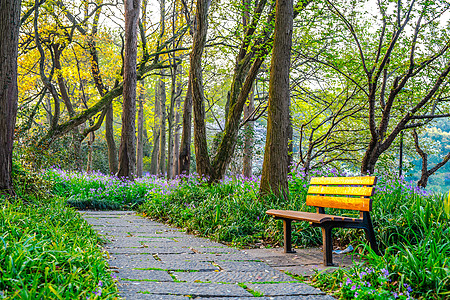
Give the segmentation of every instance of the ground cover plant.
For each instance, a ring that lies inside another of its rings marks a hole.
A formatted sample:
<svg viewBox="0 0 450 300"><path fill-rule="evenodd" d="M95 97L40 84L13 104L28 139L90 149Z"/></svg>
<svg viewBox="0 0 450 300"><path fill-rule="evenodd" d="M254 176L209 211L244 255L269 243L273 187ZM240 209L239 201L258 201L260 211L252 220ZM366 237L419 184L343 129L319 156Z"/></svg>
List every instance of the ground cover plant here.
<svg viewBox="0 0 450 300"><path fill-rule="evenodd" d="M350 299L356 296L362 299L371 299L403 297L448 298L450 291L450 246L449 215L446 211L446 197L435 194L429 194L402 179L383 174L379 179L373 201L372 215L377 238L384 255L379 257L363 246L366 241L362 230L335 229L334 237L337 246L345 247L350 243L358 248L365 258L364 262L356 265L354 270L320 274L315 277L313 284L342 298ZM272 196L258 198L258 178L227 177L220 184L210 185L194 176L173 180L168 183L153 176L145 176L135 182L123 182L113 177L96 174L69 173L52 170L47 173L55 179L54 189L62 195L67 194L69 203L73 205L75 197L89 207L93 198L100 197L103 203L114 203L115 208L127 208L134 203L131 195L138 195L140 204L133 207L146 216L169 223L200 235L237 246L247 247L263 244L269 246L281 245L283 234L282 223L264 214L267 209L280 209L314 211L314 208L305 205L305 197L309 180L300 172L292 173L289 181L290 195L288 201ZM293 229L293 243L299 247L320 245L322 241L320 229L311 227L307 222L295 222ZM338 172L333 169L319 172L313 175L324 176L338 176ZM370 276L357 279L368 268L373 271ZM94 187L103 193L89 194ZM357 283L348 286L347 279ZM379 276L386 273L386 281ZM108 192L108 185L115 193ZM362 282L371 282L369 287Z"/></svg>
<svg viewBox="0 0 450 300"><path fill-rule="evenodd" d="M81 217L73 208L67 207L65 200L48 194L43 188L45 181L24 171L19 171L20 176L16 176L16 191L18 195L16 199L0 199L2 206L0 210L0 298L11 299L113 299L117 297L117 290L108 268L102 249L98 245L100 241L95 232Z"/></svg>

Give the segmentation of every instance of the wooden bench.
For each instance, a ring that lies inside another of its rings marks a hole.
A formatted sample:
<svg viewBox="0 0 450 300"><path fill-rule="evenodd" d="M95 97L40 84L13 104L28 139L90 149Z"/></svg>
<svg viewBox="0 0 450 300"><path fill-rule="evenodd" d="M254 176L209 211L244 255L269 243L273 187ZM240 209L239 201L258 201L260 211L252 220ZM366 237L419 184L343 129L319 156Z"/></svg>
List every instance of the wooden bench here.
<svg viewBox="0 0 450 300"><path fill-rule="evenodd" d="M332 260L332 228L359 228L364 230L371 247L378 255L379 253L371 220L370 213L372 209L372 201L369 197L373 195L376 176L367 176L363 177L312 177L306 200L307 205L316 207L317 213L295 211L283 210L268 210L266 213L273 216L278 219L282 219L284 227L284 249L285 253L293 253L291 241L291 221L309 221L311 226L321 227L323 238L324 265L328 266L333 265ZM334 208L360 211L360 217L356 218L332 215L325 214L325 208Z"/></svg>

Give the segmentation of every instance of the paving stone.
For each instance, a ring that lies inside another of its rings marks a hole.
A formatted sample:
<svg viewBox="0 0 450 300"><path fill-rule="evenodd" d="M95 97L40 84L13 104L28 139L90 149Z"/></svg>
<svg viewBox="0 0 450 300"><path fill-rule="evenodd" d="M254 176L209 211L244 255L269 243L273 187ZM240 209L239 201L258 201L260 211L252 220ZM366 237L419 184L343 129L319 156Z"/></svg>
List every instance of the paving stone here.
<svg viewBox="0 0 450 300"><path fill-rule="evenodd" d="M110 265L120 268L160 269L163 270L174 270L197 271L211 271L218 270L218 268L209 263L205 262L178 261L164 262L155 260L152 255L146 255L115 255L111 256L111 260L109 262Z"/></svg>
<svg viewBox="0 0 450 300"><path fill-rule="evenodd" d="M126 300L145 300L149 299L156 300L189 300L190 298L188 297L172 295L163 295L147 294L132 292L129 292L125 293L119 293L119 296Z"/></svg>
<svg viewBox="0 0 450 300"><path fill-rule="evenodd" d="M186 295L208 297L249 297L251 294L239 286L235 284L200 283L173 282L147 282L144 281L140 282L133 282L133 284L128 285L126 289L128 291L133 290L142 292L147 291L153 294L168 295Z"/></svg>
<svg viewBox="0 0 450 300"><path fill-rule="evenodd" d="M115 273L116 276L121 279L144 280L148 280L164 282L169 282L173 281L173 279L166 271L156 270L146 270L126 269L119 269L117 273Z"/></svg>
<svg viewBox="0 0 450 300"><path fill-rule="evenodd" d="M293 281L297 281L289 276L281 272L272 270L267 272L263 271L239 272L228 272L224 271L216 272L175 272L174 274L179 281L194 282L198 281L205 282L219 282L232 283L255 282L270 282Z"/></svg>
<svg viewBox="0 0 450 300"><path fill-rule="evenodd" d="M244 261L218 261L217 263L220 267L221 268L226 271L240 272L257 271L262 271L273 270L271 267L266 264L262 262Z"/></svg>
<svg viewBox="0 0 450 300"><path fill-rule="evenodd" d="M265 297L213 297L215 298L209 297L195 297L191 299L200 300L208 299L221 300L334 300L336 299L331 296L327 295L304 295L300 296L287 296Z"/></svg>
<svg viewBox="0 0 450 300"><path fill-rule="evenodd" d="M320 290L310 286L303 283L271 283L269 284L245 284L250 289L261 293L265 296L288 296L309 295L319 295L325 293Z"/></svg>
<svg viewBox="0 0 450 300"><path fill-rule="evenodd" d="M114 210L102 211L84 210L82 211L78 211L83 215L135 215L135 212L133 211L112 211Z"/></svg>
<svg viewBox="0 0 450 300"><path fill-rule="evenodd" d="M184 254L190 254L195 253L188 248L172 247L141 247L143 246L137 247L110 247L106 246L105 249L111 254L127 254L131 255L136 254L136 255L143 254L158 254L156 255L165 254L171 254L175 255Z"/></svg>
<svg viewBox="0 0 450 300"><path fill-rule="evenodd" d="M225 253L239 253L240 251L238 249L226 247L207 247L209 248L201 247L189 247L192 248L194 252L199 253L206 254Z"/></svg>
<svg viewBox="0 0 450 300"><path fill-rule="evenodd" d="M183 260L194 261L212 261L216 262L221 261L245 261L256 260L256 258L246 255L242 253L227 253L205 254L195 253L191 251L190 253L178 254L161 254L157 256L163 261Z"/></svg>
<svg viewBox="0 0 450 300"><path fill-rule="evenodd" d="M185 237L176 238L177 241L191 246L200 247L206 247L204 248L211 247L227 247L226 245L221 243L215 242L202 238L195 238L188 236L190 235L185 235L187 236Z"/></svg>
<svg viewBox="0 0 450 300"><path fill-rule="evenodd" d="M160 237L156 238L152 237L143 237L125 236L119 237L113 236L109 236L108 238L111 242L127 244L128 242L132 242L149 243L153 244L157 243L164 244L171 243L169 244L176 243L180 243L178 242L177 242L172 239L164 237Z"/></svg>
<svg viewBox="0 0 450 300"><path fill-rule="evenodd" d="M108 242L105 246L106 249L111 248L115 248L130 247L137 248L142 247L146 247L142 245L144 244L136 240L134 241L127 241L126 243L124 242Z"/></svg>

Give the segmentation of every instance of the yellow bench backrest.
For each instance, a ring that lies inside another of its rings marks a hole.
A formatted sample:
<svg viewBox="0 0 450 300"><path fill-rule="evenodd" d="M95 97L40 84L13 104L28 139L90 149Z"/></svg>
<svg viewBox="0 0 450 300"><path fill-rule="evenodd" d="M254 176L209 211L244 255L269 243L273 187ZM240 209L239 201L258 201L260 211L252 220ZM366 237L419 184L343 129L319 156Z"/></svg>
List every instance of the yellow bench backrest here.
<svg viewBox="0 0 450 300"><path fill-rule="evenodd" d="M370 198L373 194L377 178L374 176L364 176L362 177L315 177L311 178L310 185L306 199L306 204L311 206L365 211L371 211L372 207L372 202Z"/></svg>

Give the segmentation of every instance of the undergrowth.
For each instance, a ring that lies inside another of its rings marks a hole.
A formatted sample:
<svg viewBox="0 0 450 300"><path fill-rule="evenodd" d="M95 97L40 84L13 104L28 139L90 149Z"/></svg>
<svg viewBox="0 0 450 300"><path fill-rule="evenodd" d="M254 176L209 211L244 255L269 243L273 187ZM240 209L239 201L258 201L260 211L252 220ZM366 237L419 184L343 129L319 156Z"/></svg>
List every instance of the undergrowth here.
<svg viewBox="0 0 450 300"><path fill-rule="evenodd" d="M64 199L52 196L47 189L49 185L40 177L20 169L14 174L15 189L17 194L15 198L0 198L2 205L0 211L0 298L11 299L113 299L117 297L117 291L101 249L98 245L99 240L94 230L81 217L74 209L67 207Z"/></svg>

